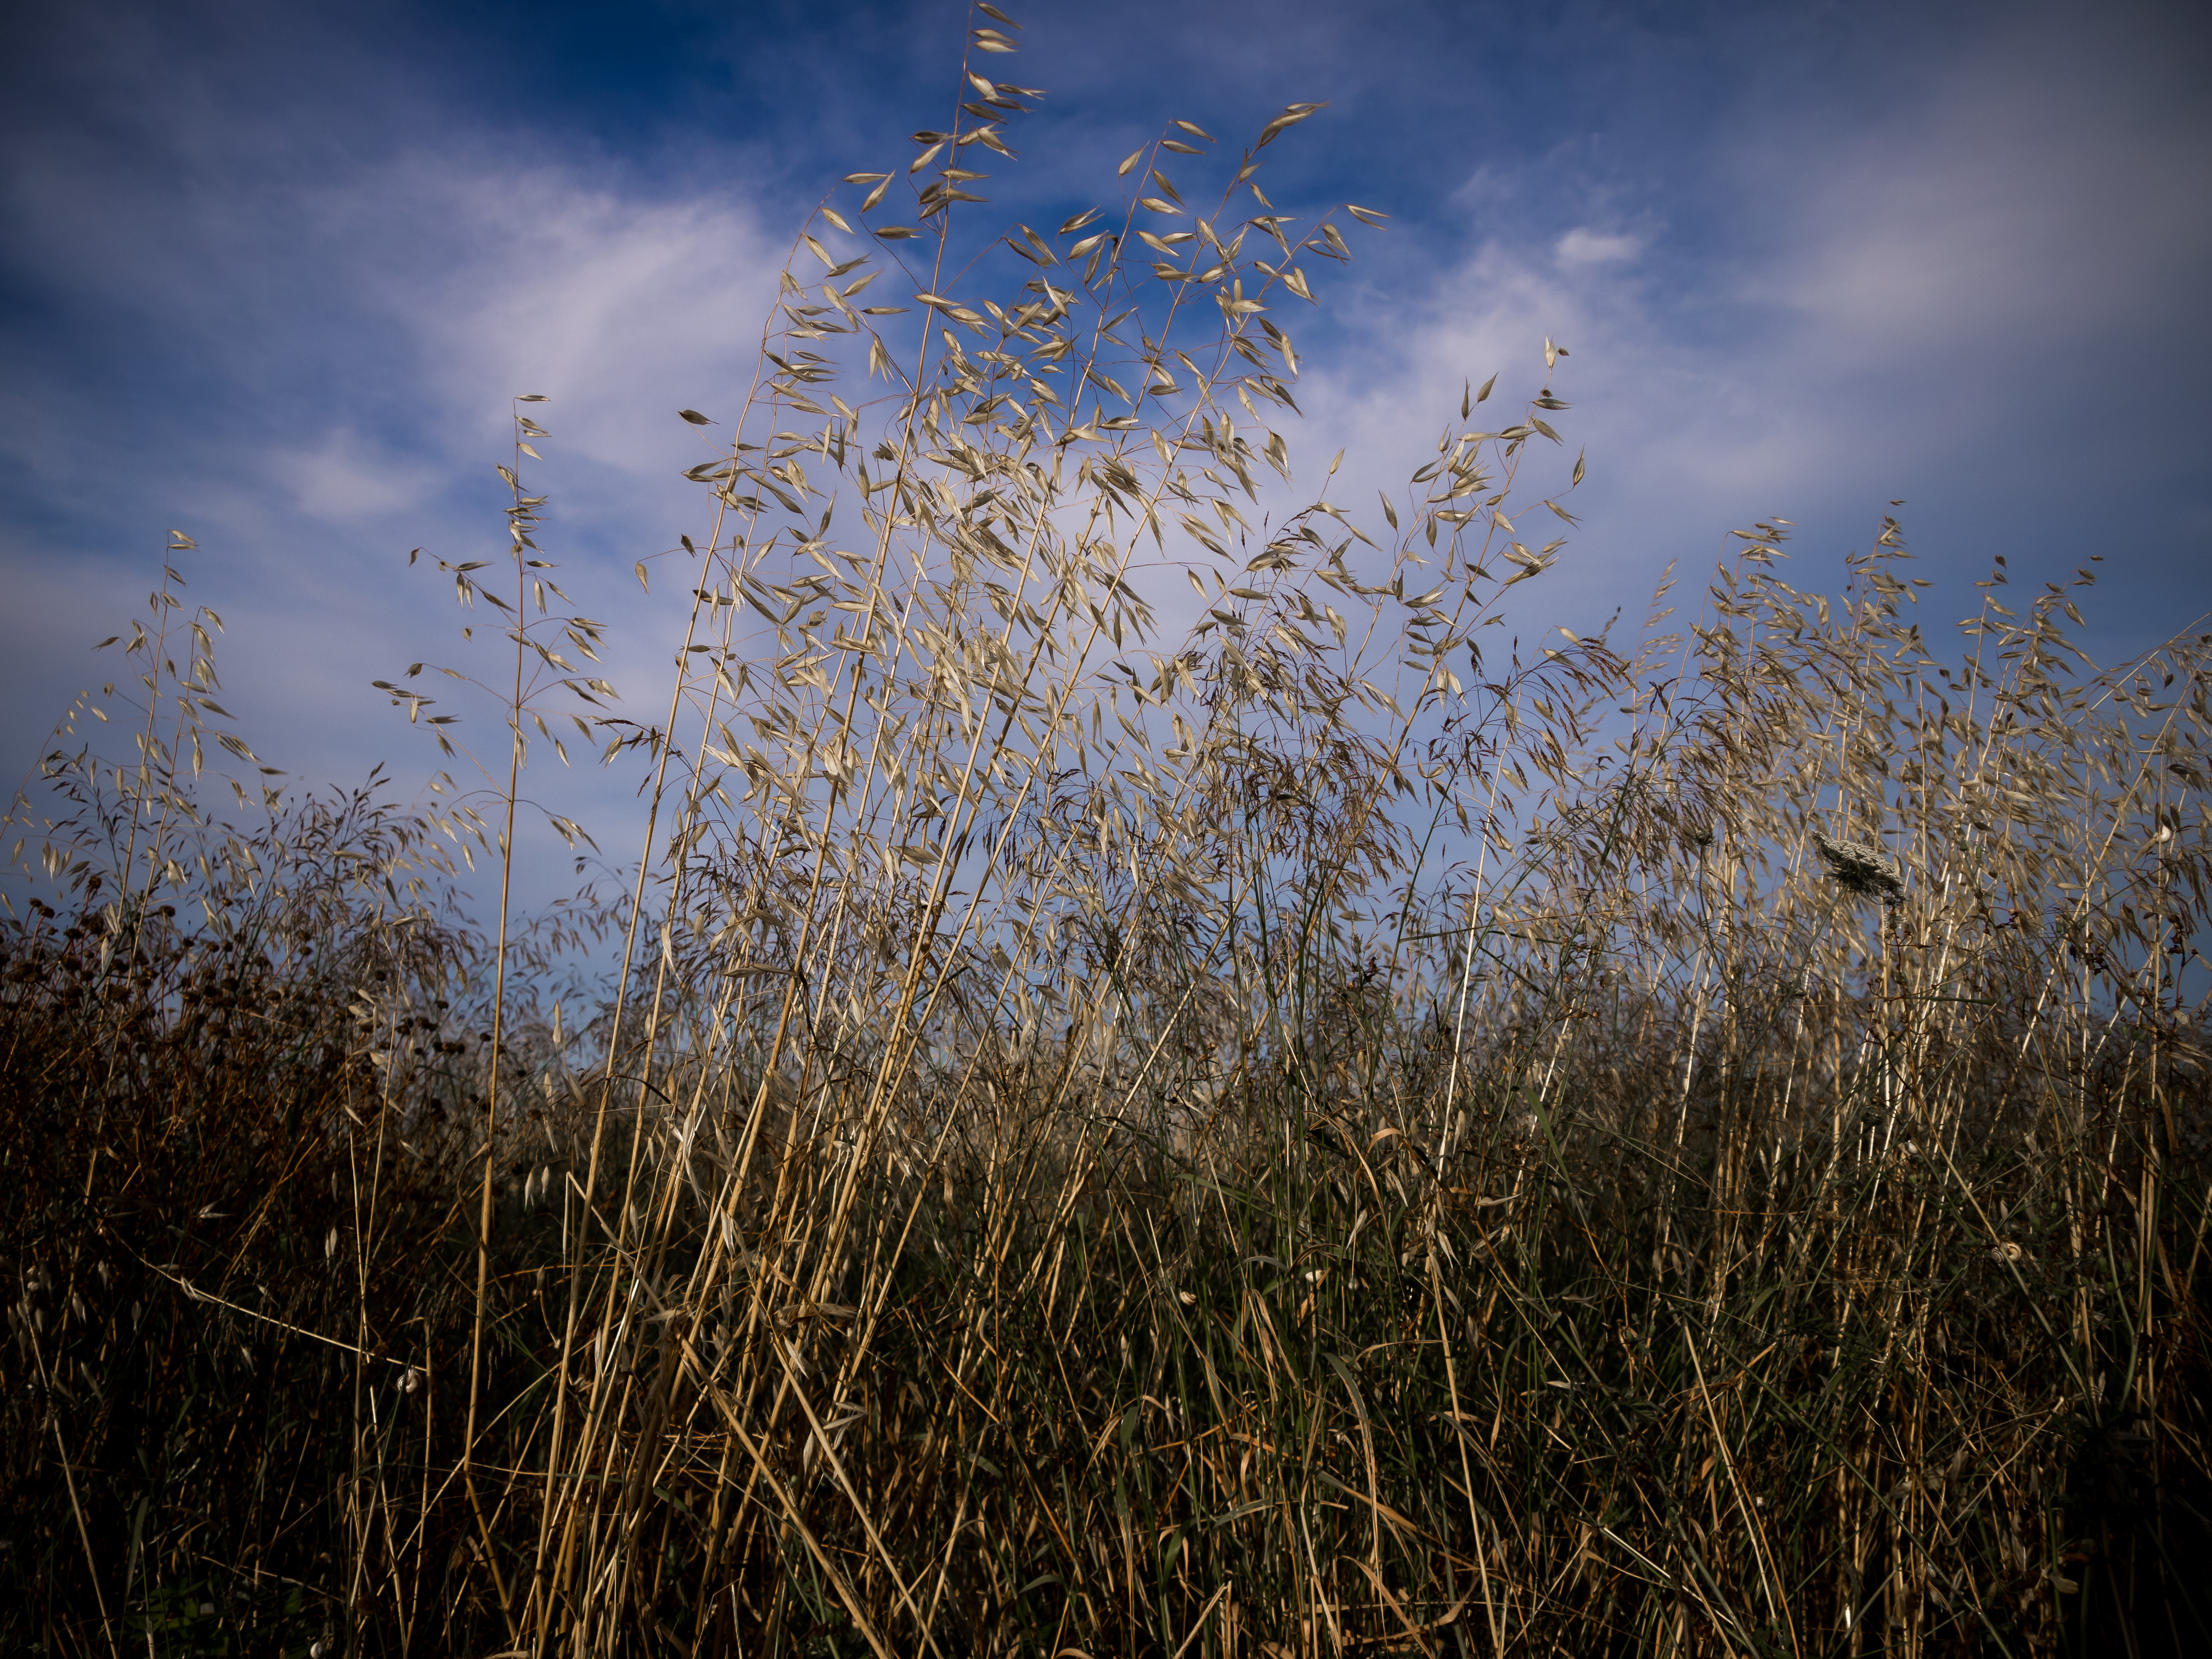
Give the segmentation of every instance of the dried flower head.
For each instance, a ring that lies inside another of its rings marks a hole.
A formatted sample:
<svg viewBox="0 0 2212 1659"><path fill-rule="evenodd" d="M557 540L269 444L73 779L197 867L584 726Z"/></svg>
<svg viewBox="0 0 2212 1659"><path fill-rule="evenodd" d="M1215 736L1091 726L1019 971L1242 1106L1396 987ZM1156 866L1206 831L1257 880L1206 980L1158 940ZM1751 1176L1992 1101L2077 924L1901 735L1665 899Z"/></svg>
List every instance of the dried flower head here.
<svg viewBox="0 0 2212 1659"><path fill-rule="evenodd" d="M1816 828L1810 833L1811 842L1828 866L1831 876L1849 892L1879 896L1886 904L1896 902L1903 894L1903 870L1899 860L1883 848L1870 842L1832 840Z"/></svg>

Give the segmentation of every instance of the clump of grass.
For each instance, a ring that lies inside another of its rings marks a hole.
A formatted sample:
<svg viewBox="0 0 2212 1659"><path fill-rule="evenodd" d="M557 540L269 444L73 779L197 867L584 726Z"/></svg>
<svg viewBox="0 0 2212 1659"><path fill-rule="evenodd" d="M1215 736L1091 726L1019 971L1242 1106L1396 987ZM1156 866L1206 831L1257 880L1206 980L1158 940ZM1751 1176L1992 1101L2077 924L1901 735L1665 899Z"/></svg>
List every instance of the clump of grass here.
<svg viewBox="0 0 2212 1659"><path fill-rule="evenodd" d="M2204 1025L2206 646L2194 632L2101 672L2067 641L2079 580L2006 609L2001 560L1957 647L1930 643L1899 527L1887 521L1832 598L1784 581L1785 525L1753 526L1697 608L1523 647L1482 630L1559 554L1528 527L1569 514L1559 350L1510 416L1473 386L1379 508L1293 491L1297 349L1282 318L1374 213L1278 215L1256 181L1295 105L1233 156L1187 121L1123 164L1130 199L974 246L955 217L1038 94L980 73L1012 38L981 26L959 112L907 172L854 176L798 243L754 396L695 472L714 512L682 554L690 627L665 716L611 735L647 766L653 822L629 896L589 915L627 939L620 981L581 1034L534 1019L548 962L506 924L487 942L384 878L470 821L318 808L201 866L166 851L204 825L169 737L106 837L56 842L77 936L42 915L9 936L10 1220L21 1263L9 1430L18 1629L45 1647L568 1653L2044 1653L2199 1640L2204 1609L2181 1565L2205 1544ZM519 666L489 776L508 857L530 691ZM264 918L218 1019L183 990L240 949L233 913ZM515 662L555 666L526 617L532 566L516 537ZM210 899L204 933L148 924L169 893ZM160 1177L158 1246L121 1213Z"/></svg>

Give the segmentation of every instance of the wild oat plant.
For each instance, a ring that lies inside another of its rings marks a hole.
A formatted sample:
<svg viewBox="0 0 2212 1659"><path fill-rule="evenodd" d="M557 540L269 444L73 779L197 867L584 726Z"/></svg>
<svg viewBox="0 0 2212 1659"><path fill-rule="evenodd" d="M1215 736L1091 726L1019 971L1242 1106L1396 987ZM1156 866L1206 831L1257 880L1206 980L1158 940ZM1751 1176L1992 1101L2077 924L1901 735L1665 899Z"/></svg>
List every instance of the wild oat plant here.
<svg viewBox="0 0 2212 1659"><path fill-rule="evenodd" d="M1961 628L1929 623L1894 522L1824 598L1783 580L1784 524L1749 529L1691 613L1516 645L1504 596L1555 562L1582 465L1560 447L1558 347L1520 413L1484 424L1495 377L1457 399L1400 490L1375 505L1294 489L1295 317L1375 212L1277 213L1260 175L1296 104L1235 152L1185 121L1126 161L1115 203L981 242L962 216L1041 94L975 70L908 166L847 180L797 242L753 387L696 468L712 516L641 578L684 596L690 623L665 707L630 719L583 670L599 624L554 612L526 465L552 434L517 412L511 599L448 567L509 651L489 722L434 708L419 674L383 686L476 775L403 811L383 786L325 800L234 784L235 823L203 802L216 622L187 623L173 571L125 650L143 693L135 758L102 759L79 737L123 699L84 700L22 793L4 993L9 1323L3 1626L19 1652L564 1655L1895 1655L2204 1651L2206 1101L2207 634L2186 633L2111 671L2068 643L2087 573L2007 605L2002 558ZM550 695L611 763L641 765L652 825L631 885L525 928L507 915L521 771ZM475 848L501 872L499 932L471 930L450 854ZM1012 49L1012 22L984 6L972 66ZM587 981L596 939L622 941L600 994Z"/></svg>

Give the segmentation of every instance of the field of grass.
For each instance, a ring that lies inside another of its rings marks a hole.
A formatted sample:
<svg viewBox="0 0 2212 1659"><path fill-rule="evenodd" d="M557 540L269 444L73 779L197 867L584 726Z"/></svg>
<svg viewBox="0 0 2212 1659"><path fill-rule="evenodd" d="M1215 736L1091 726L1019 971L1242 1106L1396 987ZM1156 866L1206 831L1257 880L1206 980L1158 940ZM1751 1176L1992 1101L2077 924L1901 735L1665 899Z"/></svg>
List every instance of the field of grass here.
<svg viewBox="0 0 2212 1659"><path fill-rule="evenodd" d="M1638 623L1515 641L1581 483L1554 346L1533 398L1470 385L1382 503L1296 491L1291 461L1304 263L1343 257L1376 216L1347 207L1297 232L1259 196L1268 148L1311 112L1295 105L1241 153L1182 123L1125 166L1121 206L982 245L948 228L1034 94L992 81L983 23L960 121L908 172L847 180L801 239L696 537L643 579L689 609L687 649L653 714L589 675L600 631L552 586L533 408L516 410L512 568L448 568L501 666L398 674L384 688L450 769L432 794L277 795L213 705L216 624L171 574L94 723L81 706L14 806L23 866L0 948L0 1211L9 1278L0 1376L0 1644L41 1654L1476 1656L2212 1652L2205 969L2212 633L2100 670L2068 641L2089 580L2015 591L1999 561L1971 603L1925 591L1891 521L1825 594L1787 583L1786 525L1754 526L1702 592L1663 592ZM524 923L506 896L516 837L582 830L530 821L520 774L573 744L640 774L653 818L629 886ZM455 855L500 884L496 919L459 907Z"/></svg>

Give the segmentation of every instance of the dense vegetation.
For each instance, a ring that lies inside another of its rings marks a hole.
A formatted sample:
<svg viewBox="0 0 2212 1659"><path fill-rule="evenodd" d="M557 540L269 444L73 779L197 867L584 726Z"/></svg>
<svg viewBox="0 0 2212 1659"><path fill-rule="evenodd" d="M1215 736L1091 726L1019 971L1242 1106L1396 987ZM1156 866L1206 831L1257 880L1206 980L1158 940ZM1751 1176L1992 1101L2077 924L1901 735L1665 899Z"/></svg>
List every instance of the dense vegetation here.
<svg viewBox="0 0 2212 1659"><path fill-rule="evenodd" d="M665 716L628 725L584 670L599 624L559 611L524 466L551 434L517 410L511 572L450 571L514 649L488 719L442 723L410 671L384 688L467 772L407 810L380 780L343 799L204 787L245 742L215 728L215 624L173 572L125 641L135 751L96 754L82 704L15 807L28 845L0 981L0 1215L11 1275L0 1425L0 1630L11 1650L58 1653L1817 1655L2202 1651L2208 1514L2204 962L2210 636L2191 633L2101 672L2068 642L2087 573L2008 606L2002 559L1959 636L1929 623L1893 522L1825 597L1784 581L1785 526L1752 528L1694 609L1524 645L1486 627L1559 556L1528 530L1571 515L1557 353L1510 419L1472 386L1380 508L1291 494L1296 349L1281 319L1370 213L1347 208L1297 239L1254 180L1295 105L1231 165L1191 123L1129 161L1125 207L960 252L954 214L1036 94L976 75L912 171L849 179L799 242L752 399L699 478L714 519L676 555L693 621ZM524 766L554 744L553 714L644 777L653 817L632 887L522 926L505 901ZM495 923L459 908L454 848L502 878ZM1218 173L1218 206L1188 208L1168 169ZM895 177L914 223L883 222Z"/></svg>

